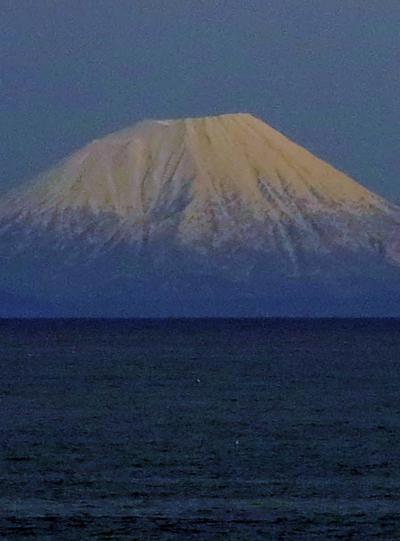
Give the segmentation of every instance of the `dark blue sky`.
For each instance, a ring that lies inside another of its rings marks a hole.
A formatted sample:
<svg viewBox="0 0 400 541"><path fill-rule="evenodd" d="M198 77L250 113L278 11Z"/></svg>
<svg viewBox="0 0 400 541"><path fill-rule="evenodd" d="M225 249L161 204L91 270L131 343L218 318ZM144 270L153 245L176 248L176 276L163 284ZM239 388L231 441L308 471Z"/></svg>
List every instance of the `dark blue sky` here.
<svg viewBox="0 0 400 541"><path fill-rule="evenodd" d="M146 117L161 118L204 115L240 111L252 112L313 152L383 195L400 200L399 166L400 162L400 0L90 0L1 0L0 39L1 68L0 95L0 189L33 176L90 140Z"/></svg>

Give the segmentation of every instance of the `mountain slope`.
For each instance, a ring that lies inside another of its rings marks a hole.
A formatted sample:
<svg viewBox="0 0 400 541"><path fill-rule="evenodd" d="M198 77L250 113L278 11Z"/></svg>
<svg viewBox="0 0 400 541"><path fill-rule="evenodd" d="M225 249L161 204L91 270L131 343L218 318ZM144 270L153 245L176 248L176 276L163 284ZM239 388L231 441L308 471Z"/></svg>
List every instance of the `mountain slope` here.
<svg viewBox="0 0 400 541"><path fill-rule="evenodd" d="M389 292L398 279L399 251L396 242L400 220L400 210L292 142L248 113L213 117L167 121L147 121L90 144L26 187L0 201L0 255L3 263L0 278L6 285L25 287L34 279L43 298L59 299L60 307L68 301L71 311L93 298L93 306L107 306L125 307L122 313L129 313L133 298L139 299L143 311L165 301L165 315L177 301L185 314L198 304L200 313L221 297L231 314L240 298L251 312L266 313L273 305L283 310L298 297L298 289L306 284L315 305L334 306L337 292L350 303L373 288L377 294L382 289ZM205 300L198 303L199 287ZM309 302L305 294L303 306ZM140 314L140 306L133 311Z"/></svg>

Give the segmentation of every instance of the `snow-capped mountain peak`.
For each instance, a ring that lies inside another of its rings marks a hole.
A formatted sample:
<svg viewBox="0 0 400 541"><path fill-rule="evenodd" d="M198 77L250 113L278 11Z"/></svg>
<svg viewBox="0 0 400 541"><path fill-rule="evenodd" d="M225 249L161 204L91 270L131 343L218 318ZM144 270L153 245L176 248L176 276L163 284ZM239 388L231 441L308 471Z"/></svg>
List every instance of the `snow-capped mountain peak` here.
<svg viewBox="0 0 400 541"><path fill-rule="evenodd" d="M197 118L145 121L92 142L31 183L0 200L0 249L3 242L3 260L12 260L9 250L27 255L36 245L35 257L49 250L68 261L76 251L74 261L86 261L132 250L125 263L143 271L141 256L145 247L153 269L170 268L184 260L194 274L204 265L203 271L245 284L262 267L264 275L311 276L336 268L351 269L362 258L395 268L400 262L397 237L400 220L400 210L296 144L260 120L246 113Z"/></svg>

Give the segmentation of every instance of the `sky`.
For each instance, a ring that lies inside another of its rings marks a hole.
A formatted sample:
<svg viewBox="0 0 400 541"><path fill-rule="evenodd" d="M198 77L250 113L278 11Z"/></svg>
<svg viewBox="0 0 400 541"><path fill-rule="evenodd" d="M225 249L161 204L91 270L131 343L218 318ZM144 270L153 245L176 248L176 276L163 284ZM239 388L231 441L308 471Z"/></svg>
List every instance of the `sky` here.
<svg viewBox="0 0 400 541"><path fill-rule="evenodd" d="M371 189L400 203L400 4L398 0L39 0L0 0L0 192L35 176L89 141L145 118L174 118L249 111Z"/></svg>

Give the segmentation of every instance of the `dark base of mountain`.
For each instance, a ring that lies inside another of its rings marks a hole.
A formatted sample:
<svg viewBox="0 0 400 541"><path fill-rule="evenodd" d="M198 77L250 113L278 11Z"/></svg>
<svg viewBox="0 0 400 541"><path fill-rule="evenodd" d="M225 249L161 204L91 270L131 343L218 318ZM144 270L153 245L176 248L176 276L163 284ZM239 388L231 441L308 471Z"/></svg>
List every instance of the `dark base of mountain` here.
<svg viewBox="0 0 400 541"><path fill-rule="evenodd" d="M0 274L0 317L261 317L400 317L400 274L399 270L370 255L341 254L316 258L311 256L295 263L277 254L257 254L253 252L220 255L212 254L195 254L172 248L156 251L129 247L124 250L119 248L103 253L83 249L64 249L36 247L34 242L31 247L11 253L3 250Z"/></svg>

